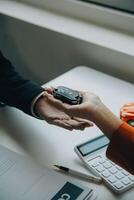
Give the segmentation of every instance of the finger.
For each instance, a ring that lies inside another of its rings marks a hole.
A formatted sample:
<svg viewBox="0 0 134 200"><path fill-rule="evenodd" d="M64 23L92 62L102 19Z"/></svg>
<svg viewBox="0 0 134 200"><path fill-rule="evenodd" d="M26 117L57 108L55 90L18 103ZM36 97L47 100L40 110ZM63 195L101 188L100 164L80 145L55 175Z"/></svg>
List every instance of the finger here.
<svg viewBox="0 0 134 200"><path fill-rule="evenodd" d="M83 130L87 127L86 126L83 122L79 122L75 120L71 119L69 120L64 120L64 122L65 122L73 127L73 129L79 130Z"/></svg>
<svg viewBox="0 0 134 200"><path fill-rule="evenodd" d="M64 103L59 100L54 98L51 94L49 94L46 92L44 92L44 96L50 101L48 102L55 106L59 109L62 110L70 116L81 117L81 105L83 104L79 105L71 105Z"/></svg>
<svg viewBox="0 0 134 200"><path fill-rule="evenodd" d="M48 87L47 90L47 92L50 94L52 94L54 90L54 87L50 86L52 87Z"/></svg>
<svg viewBox="0 0 134 200"><path fill-rule="evenodd" d="M63 103L62 101L57 99L52 96L54 95L49 94L46 92L45 91L43 95L49 100L49 102L53 103L56 107L62 109L64 111L70 110L68 111L79 108L79 105L73 105L75 106L71 105L67 104L68 103Z"/></svg>
<svg viewBox="0 0 134 200"><path fill-rule="evenodd" d="M85 126L89 127L94 125L93 122L92 122L88 120L76 117L73 117L71 118L79 122L84 122L82 123L86 125Z"/></svg>
<svg viewBox="0 0 134 200"><path fill-rule="evenodd" d="M60 112L61 113L56 113L50 114L42 113L42 118L43 118L49 122L53 121L52 122L54 121L52 120L70 120L70 117L64 113Z"/></svg>
<svg viewBox="0 0 134 200"><path fill-rule="evenodd" d="M70 116L77 117L81 117L81 105L76 105L66 106L66 105L63 107L65 112Z"/></svg>
<svg viewBox="0 0 134 200"><path fill-rule="evenodd" d="M50 94L44 92L44 95L49 101L50 102L58 108L61 108L59 109L65 110L67 106L68 107L70 105L66 104L65 104L61 101L57 99L56 99Z"/></svg>
<svg viewBox="0 0 134 200"><path fill-rule="evenodd" d="M48 90L44 91L43 96L50 97L48 96L52 96L53 97L51 93L52 91L52 89L51 88L47 88L47 89Z"/></svg>
<svg viewBox="0 0 134 200"><path fill-rule="evenodd" d="M61 114L60 116L54 115L49 115L51 116L47 115L43 115L42 113L42 119L45 119L49 124L53 124L64 128L70 130L76 129L77 130L84 130L87 126L88 125L84 122L79 122L68 117L68 118L61 119Z"/></svg>
<svg viewBox="0 0 134 200"><path fill-rule="evenodd" d="M92 122L86 119L85 119L78 117L72 117L73 119L79 122L92 123Z"/></svg>
<svg viewBox="0 0 134 200"><path fill-rule="evenodd" d="M53 124L60 127L64 128L71 131L73 130L73 127L69 124L62 120L57 120L57 119L53 121Z"/></svg>

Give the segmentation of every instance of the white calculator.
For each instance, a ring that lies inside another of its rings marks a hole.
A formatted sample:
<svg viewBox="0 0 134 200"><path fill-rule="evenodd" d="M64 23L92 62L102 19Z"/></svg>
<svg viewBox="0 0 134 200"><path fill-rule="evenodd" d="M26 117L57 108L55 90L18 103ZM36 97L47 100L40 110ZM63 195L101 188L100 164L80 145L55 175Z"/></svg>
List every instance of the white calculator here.
<svg viewBox="0 0 134 200"><path fill-rule="evenodd" d="M109 142L109 140L103 135L76 146L74 149L77 154L79 157L84 163L92 173L102 178L105 183L113 192L117 193L121 193L131 188L134 188L134 176L128 172L111 161L105 156L106 154L106 149Z"/></svg>

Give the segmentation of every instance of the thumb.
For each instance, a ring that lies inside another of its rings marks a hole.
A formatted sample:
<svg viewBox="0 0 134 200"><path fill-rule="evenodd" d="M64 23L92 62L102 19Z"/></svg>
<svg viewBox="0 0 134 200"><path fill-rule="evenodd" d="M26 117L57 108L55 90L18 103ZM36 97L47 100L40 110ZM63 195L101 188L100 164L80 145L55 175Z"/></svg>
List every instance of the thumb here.
<svg viewBox="0 0 134 200"><path fill-rule="evenodd" d="M52 94L54 89L52 86L50 87L46 87L45 90L46 91L50 94Z"/></svg>
<svg viewBox="0 0 134 200"><path fill-rule="evenodd" d="M66 105L65 107L64 105L65 111L69 116L79 117L83 117L80 115L82 114L81 111L81 106L79 105Z"/></svg>

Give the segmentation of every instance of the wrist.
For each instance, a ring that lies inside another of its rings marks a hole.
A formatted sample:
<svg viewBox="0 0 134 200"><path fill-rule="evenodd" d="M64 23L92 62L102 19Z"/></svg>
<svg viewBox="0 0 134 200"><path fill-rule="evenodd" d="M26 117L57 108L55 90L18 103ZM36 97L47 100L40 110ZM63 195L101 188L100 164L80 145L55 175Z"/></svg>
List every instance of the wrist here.
<svg viewBox="0 0 134 200"><path fill-rule="evenodd" d="M88 120L91 120L96 124L97 119L100 114L101 116L101 114L103 110L104 105L103 104L99 98L98 96L98 98L94 104L94 105L91 106L91 108L89 112L89 117L90 119Z"/></svg>
<svg viewBox="0 0 134 200"><path fill-rule="evenodd" d="M41 106L42 98L43 98L44 90L43 92L39 94L39 95L35 97L31 105L31 112L34 117L38 119L41 119L39 112L40 113L39 111Z"/></svg>
<svg viewBox="0 0 134 200"><path fill-rule="evenodd" d="M92 109L92 114L91 112L92 116L92 119L95 124L98 120L98 117L101 116L102 113L104 109L104 105L101 101L97 103Z"/></svg>
<svg viewBox="0 0 134 200"><path fill-rule="evenodd" d="M122 121L110 110L101 102L99 102L101 103L97 105L94 111L93 116L93 121L107 137L110 139L114 133L120 126L122 123Z"/></svg>

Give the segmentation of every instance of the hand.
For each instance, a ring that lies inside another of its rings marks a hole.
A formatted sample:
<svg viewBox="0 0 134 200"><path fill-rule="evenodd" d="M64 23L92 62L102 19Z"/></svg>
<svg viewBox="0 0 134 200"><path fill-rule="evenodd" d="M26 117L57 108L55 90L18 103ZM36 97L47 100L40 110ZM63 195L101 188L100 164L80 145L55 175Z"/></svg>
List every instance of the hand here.
<svg viewBox="0 0 134 200"><path fill-rule="evenodd" d="M64 104L63 110L70 116L74 116L79 117L81 118L90 120L95 123L96 115L97 111L101 108L103 104L98 96L93 93L89 92L80 92L83 98L83 99L82 103L78 105L75 105L71 106L73 105Z"/></svg>
<svg viewBox="0 0 134 200"><path fill-rule="evenodd" d="M111 112L101 101L99 97L92 93L88 92L81 92L81 93L83 97L83 101L81 104L77 105L70 105L63 103L60 101L53 98L53 102L54 101L57 108L59 108L69 115L71 118L72 116L79 117L85 119L90 120L96 124L108 138L111 138L112 134L117 130L122 123L122 121Z"/></svg>
<svg viewBox="0 0 134 200"><path fill-rule="evenodd" d="M64 128L70 130L76 129L83 130L87 127L93 126L93 123L87 120L79 119L81 118L71 117L64 112L60 107L60 106L57 107L56 101L55 103L53 96L49 93L51 93L51 90L48 89L48 92L44 92L44 97L38 100L35 106L35 109L40 118L46 121L50 124L56 125Z"/></svg>
<svg viewBox="0 0 134 200"><path fill-rule="evenodd" d="M82 104L74 105L70 105L62 102L62 101L52 98L51 97L51 101L53 101L55 103L56 107L61 109L67 114L71 117L77 117L90 120L93 121L93 116L98 107L101 106L102 103L99 97L94 94L90 92L80 92L83 98ZM48 88L47 90L49 94L51 94L53 90L53 88Z"/></svg>

